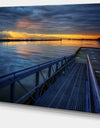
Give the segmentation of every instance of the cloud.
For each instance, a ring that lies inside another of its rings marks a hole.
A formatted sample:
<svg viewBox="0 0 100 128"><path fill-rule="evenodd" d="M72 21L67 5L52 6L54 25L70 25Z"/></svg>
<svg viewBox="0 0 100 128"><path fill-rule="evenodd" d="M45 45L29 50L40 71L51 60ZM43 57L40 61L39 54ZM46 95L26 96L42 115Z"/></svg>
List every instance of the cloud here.
<svg viewBox="0 0 100 128"><path fill-rule="evenodd" d="M36 29L41 28L41 25L34 23L36 24L32 23L34 22L28 19L22 19L20 20L16 23L16 27L20 28L31 29Z"/></svg>
<svg viewBox="0 0 100 128"><path fill-rule="evenodd" d="M94 35L96 34L100 35L100 4L85 4L81 5L64 5L46 6L37 6L19 7L1 7L0 10L0 31L13 31L31 33L52 34L94 34Z"/></svg>

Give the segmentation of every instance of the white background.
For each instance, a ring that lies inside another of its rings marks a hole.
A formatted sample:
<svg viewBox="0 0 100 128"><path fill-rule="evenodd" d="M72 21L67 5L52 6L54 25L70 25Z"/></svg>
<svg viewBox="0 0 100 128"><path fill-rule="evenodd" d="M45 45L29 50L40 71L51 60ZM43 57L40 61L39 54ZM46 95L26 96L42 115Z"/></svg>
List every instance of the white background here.
<svg viewBox="0 0 100 128"><path fill-rule="evenodd" d="M0 128L39 128L43 127L44 128L100 128L100 115L96 114L92 114L79 112L69 111L55 109L45 108L36 107L24 105L19 105L7 103L0 103ZM71 4L90 3L100 3L100 0L0 0L0 6L18 6L18 5L22 6L27 5L48 5L65 4Z"/></svg>
<svg viewBox="0 0 100 128"><path fill-rule="evenodd" d="M0 6L14 6L12 5L16 6L21 5L21 6L26 5L50 5L65 4L78 4L82 3L80 4L85 3L100 3L100 0L0 0Z"/></svg>

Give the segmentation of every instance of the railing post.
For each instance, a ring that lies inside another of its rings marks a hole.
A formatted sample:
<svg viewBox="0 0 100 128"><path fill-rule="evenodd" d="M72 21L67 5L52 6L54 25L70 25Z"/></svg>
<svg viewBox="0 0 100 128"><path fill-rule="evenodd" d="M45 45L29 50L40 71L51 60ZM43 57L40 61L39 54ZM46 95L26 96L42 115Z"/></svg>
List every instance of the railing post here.
<svg viewBox="0 0 100 128"><path fill-rule="evenodd" d="M14 103L15 95L15 83L12 83L10 86L10 102L13 103Z"/></svg>
<svg viewBox="0 0 100 128"><path fill-rule="evenodd" d="M48 79L51 75L51 67L50 65L48 72ZM49 79L48 86L49 88L50 82L51 80Z"/></svg>
<svg viewBox="0 0 100 128"><path fill-rule="evenodd" d="M56 72L58 69L58 63L60 62L57 62L56 65ZM58 73L55 78L57 79L58 75Z"/></svg>
<svg viewBox="0 0 100 128"><path fill-rule="evenodd" d="M65 62L64 64L65 68L64 66L64 73L66 70L66 66L65 66L67 62L66 58L64 58Z"/></svg>
<svg viewBox="0 0 100 128"><path fill-rule="evenodd" d="M66 65L66 58L64 58L65 62Z"/></svg>
<svg viewBox="0 0 100 128"><path fill-rule="evenodd" d="M50 65L48 72L48 77L52 76L51 75L51 67Z"/></svg>
<svg viewBox="0 0 100 128"><path fill-rule="evenodd" d="M56 72L58 69L58 63L57 61L56 68Z"/></svg>
<svg viewBox="0 0 100 128"><path fill-rule="evenodd" d="M69 72L70 63L70 59L68 58L67 64L68 62L67 66L68 64L67 68L68 66L68 70Z"/></svg>
<svg viewBox="0 0 100 128"><path fill-rule="evenodd" d="M39 84L39 72L40 71L36 72L36 82L35 86L38 86ZM36 100L38 98L39 94L39 88L37 88L36 91Z"/></svg>
<svg viewBox="0 0 100 128"><path fill-rule="evenodd" d="M61 62L61 66L63 66L63 59Z"/></svg>

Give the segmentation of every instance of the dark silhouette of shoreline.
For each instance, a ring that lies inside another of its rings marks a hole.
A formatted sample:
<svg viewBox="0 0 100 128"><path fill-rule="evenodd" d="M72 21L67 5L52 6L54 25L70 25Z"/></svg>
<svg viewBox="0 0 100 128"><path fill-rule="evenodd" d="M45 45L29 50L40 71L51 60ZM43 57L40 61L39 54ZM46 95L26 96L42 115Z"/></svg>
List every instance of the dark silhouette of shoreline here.
<svg viewBox="0 0 100 128"><path fill-rule="evenodd" d="M83 41L81 40L92 41L99 41L100 43L100 38L96 39L75 39L65 38L61 38L59 39L0 39L0 42L4 42L17 41L55 41L68 40L80 40Z"/></svg>
<svg viewBox="0 0 100 128"><path fill-rule="evenodd" d="M59 41L63 39L0 39L0 42L4 42L17 41Z"/></svg>
<svg viewBox="0 0 100 128"><path fill-rule="evenodd" d="M81 40L94 41L100 41L100 38L96 39L69 39L71 38L65 39L64 37L64 40Z"/></svg>
<svg viewBox="0 0 100 128"><path fill-rule="evenodd" d="M100 38L98 38L97 41L100 42Z"/></svg>

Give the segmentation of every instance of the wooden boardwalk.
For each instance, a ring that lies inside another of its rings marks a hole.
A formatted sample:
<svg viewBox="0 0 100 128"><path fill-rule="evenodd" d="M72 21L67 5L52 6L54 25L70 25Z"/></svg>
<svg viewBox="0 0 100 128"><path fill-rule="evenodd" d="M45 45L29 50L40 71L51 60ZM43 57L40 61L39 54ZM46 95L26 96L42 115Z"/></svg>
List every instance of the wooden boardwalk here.
<svg viewBox="0 0 100 128"><path fill-rule="evenodd" d="M63 77L58 80L57 81L50 89L48 89L46 93L36 101L35 105L38 106L48 107L57 108L63 109L80 111L91 112L96 112L95 107L95 101L93 102L95 96L94 96L92 88L90 81L89 74L87 67L87 53L90 57L90 59L92 63L94 72L96 76L96 78L99 84L99 88L100 86L100 76L99 78L100 74L96 71L100 71L100 60L99 62L100 49L90 48L82 48L78 53L76 57L76 63L70 71L66 73ZM100 108L99 106L99 110L96 111L100 111Z"/></svg>
<svg viewBox="0 0 100 128"><path fill-rule="evenodd" d="M57 108L72 110L85 111L86 111L86 87L87 75L86 64L78 63L76 63L73 67L69 73L67 73L54 84L56 85L54 85L49 89L47 91L42 97L37 100L39 101L36 101L35 105L38 106L48 107Z"/></svg>
<svg viewBox="0 0 100 128"><path fill-rule="evenodd" d="M8 102L19 103L28 104L45 107L56 108L79 111L90 112L100 113L100 79L99 81L100 75L100 58L99 60L100 53L100 49L96 48L85 48L83 47L78 49L76 53L69 56L65 56L52 61L35 66L19 71L4 75L5 76L0 76L0 87L1 89L5 87L10 85L10 96L8 100ZM21 97L17 98L16 99L15 90L18 85L25 91L22 95ZM28 83L27 87L26 84L24 80L28 78L26 77L32 76L33 74L35 78L29 79L32 83L31 83L33 87L29 90L26 88L30 85ZM0 99L2 102L6 98L4 95L4 99ZM7 93L2 93L5 94ZM7 97L8 99L8 94Z"/></svg>

